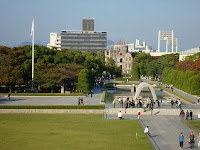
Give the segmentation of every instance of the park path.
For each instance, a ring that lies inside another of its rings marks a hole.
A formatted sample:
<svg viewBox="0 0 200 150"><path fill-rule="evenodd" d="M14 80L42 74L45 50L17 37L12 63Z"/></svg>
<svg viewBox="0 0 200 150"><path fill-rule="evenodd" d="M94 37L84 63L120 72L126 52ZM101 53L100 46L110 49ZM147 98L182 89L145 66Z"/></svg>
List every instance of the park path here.
<svg viewBox="0 0 200 150"><path fill-rule="evenodd" d="M11 96L11 100L10 98L9 100L7 96L0 96L0 105L37 105L77 105L78 103L78 97L80 96ZM101 100L102 90L99 88L94 88L93 90L93 94L92 98L91 95L83 96L84 104L85 105L99 105L101 104Z"/></svg>
<svg viewBox="0 0 200 150"><path fill-rule="evenodd" d="M184 134L185 139L184 146L184 150L186 150L190 149L189 147L188 138L189 140L189 135L192 130L185 125L181 122L179 117L175 116L165 116L147 115L141 117L141 121L144 125L145 126L149 126L149 130L151 134L151 141L152 139L155 143L154 146L157 145L156 148L156 150L176 150L180 149L179 144L178 138L181 132ZM198 134L194 133L195 137L197 137L197 135ZM196 140L195 143L196 145Z"/></svg>

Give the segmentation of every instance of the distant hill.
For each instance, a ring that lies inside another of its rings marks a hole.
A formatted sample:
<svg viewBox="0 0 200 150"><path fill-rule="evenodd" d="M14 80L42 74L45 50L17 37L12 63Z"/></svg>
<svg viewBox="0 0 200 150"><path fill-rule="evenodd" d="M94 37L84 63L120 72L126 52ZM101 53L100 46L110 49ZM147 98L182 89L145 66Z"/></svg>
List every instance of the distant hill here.
<svg viewBox="0 0 200 150"><path fill-rule="evenodd" d="M114 41L107 39L107 45L114 45Z"/></svg>
<svg viewBox="0 0 200 150"><path fill-rule="evenodd" d="M23 42L17 45L18 46L20 47L26 45L32 45L32 42L30 41L26 41L24 42ZM35 41L35 44L41 46L47 46L47 42L37 41Z"/></svg>

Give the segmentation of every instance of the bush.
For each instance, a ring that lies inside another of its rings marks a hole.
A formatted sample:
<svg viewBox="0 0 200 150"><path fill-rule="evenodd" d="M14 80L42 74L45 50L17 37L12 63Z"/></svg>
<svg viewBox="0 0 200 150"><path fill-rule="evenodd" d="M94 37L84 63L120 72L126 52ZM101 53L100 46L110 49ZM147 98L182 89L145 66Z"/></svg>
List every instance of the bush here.
<svg viewBox="0 0 200 150"><path fill-rule="evenodd" d="M200 75L198 74L194 71L188 70L184 72L176 69L171 69L167 67L163 70L162 79L163 83L168 84L172 84L173 86L178 88L182 90L191 94L199 95L200 93Z"/></svg>
<svg viewBox="0 0 200 150"><path fill-rule="evenodd" d="M140 79L140 75L138 65L134 65L132 69L132 79L136 81L138 81Z"/></svg>
<svg viewBox="0 0 200 150"><path fill-rule="evenodd" d="M89 93L92 88L93 88L94 82L94 72L92 71L87 70L89 69L82 69L79 74L78 79L77 89L79 90L83 90L85 94L86 93Z"/></svg>

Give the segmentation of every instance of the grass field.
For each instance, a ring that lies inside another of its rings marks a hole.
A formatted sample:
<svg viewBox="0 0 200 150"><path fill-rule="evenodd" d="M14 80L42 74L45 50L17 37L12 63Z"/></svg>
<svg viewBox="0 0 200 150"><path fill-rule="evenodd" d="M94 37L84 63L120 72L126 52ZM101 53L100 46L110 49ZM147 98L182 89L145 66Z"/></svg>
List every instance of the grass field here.
<svg viewBox="0 0 200 150"><path fill-rule="evenodd" d="M197 133L200 133L200 121L198 120L189 120L187 121L183 121L184 125L185 123L186 125Z"/></svg>
<svg viewBox="0 0 200 150"><path fill-rule="evenodd" d="M56 114L4 114L0 114L0 150L65 150L63 149L72 150L151 150L153 149L151 145L139 124L138 120L104 120L102 115L78 115ZM136 132L138 133L138 140L135 136Z"/></svg>

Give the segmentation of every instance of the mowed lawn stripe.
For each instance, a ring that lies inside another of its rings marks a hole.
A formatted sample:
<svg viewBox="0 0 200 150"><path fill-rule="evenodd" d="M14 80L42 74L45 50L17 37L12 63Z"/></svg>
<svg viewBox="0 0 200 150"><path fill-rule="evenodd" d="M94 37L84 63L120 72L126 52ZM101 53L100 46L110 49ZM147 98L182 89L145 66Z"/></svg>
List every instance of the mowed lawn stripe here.
<svg viewBox="0 0 200 150"><path fill-rule="evenodd" d="M64 149L71 150L86 150L90 149L115 150L121 149L126 150L149 150L153 149L151 145L137 120L104 120L102 115L85 115L63 114L0 114L0 149L3 150L36 150L60 150ZM138 141L135 136L136 132L138 133Z"/></svg>

